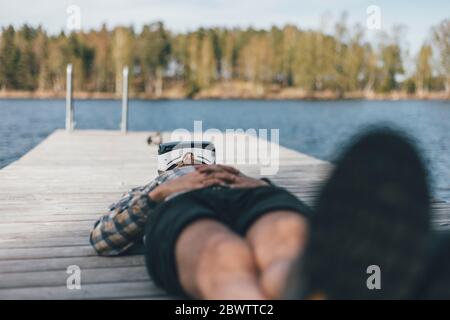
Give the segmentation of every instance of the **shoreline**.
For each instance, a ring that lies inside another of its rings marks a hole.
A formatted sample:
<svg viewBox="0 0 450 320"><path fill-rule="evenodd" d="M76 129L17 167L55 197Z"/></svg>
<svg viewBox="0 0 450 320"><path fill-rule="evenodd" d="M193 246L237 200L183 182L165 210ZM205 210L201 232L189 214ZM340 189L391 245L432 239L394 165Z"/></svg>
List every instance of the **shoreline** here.
<svg viewBox="0 0 450 320"><path fill-rule="evenodd" d="M257 94L252 92L234 92L227 94L213 90L205 90L192 97L180 93L179 91L175 94L169 91L158 98L153 94L131 93L128 99L139 100L152 100L156 101L173 100L265 100L270 101L274 100L309 101L334 101L357 100L380 101L415 100L426 101L424 100L439 101L450 101L450 95L445 92L430 92L423 94L410 94L402 92L378 93L352 92L341 94L327 91L313 92L307 92L297 89L292 90L287 89L277 92L266 92ZM65 91L56 92L50 91L8 91L0 90L0 99L6 100L9 99L13 100L28 99L32 100L65 99L66 95ZM73 92L73 98L77 100L121 100L121 94L98 92Z"/></svg>

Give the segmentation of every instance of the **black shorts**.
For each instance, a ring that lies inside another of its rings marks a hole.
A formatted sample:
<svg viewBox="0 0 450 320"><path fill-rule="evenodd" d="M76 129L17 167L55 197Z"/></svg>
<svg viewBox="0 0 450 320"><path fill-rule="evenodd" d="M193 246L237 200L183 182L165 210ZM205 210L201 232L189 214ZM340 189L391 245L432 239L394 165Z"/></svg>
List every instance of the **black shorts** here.
<svg viewBox="0 0 450 320"><path fill-rule="evenodd" d="M175 258L175 245L178 238L185 227L196 220L205 218L213 219L222 223L238 234L243 236L255 220L267 213L278 210L288 210L297 212L306 216L311 215L311 210L296 197L284 189L272 186L243 189L233 189L216 186L192 191L179 195L157 206L148 219L145 234L145 256L147 269L154 282L169 293L182 297L187 297L179 281Z"/></svg>

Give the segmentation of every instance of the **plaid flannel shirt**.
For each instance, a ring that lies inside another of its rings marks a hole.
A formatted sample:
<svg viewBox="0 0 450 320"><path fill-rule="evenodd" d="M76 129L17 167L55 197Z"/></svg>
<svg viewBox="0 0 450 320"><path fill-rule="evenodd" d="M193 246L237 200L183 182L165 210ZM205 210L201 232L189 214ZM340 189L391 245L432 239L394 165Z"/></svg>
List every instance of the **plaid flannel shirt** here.
<svg viewBox="0 0 450 320"><path fill-rule="evenodd" d="M189 173L196 169L191 166L186 167L176 168L159 176L147 185L131 189L120 200L109 207L109 212L101 217L95 224L90 234L90 243L99 255L112 256L121 254L137 243L141 242L144 232L144 228L150 211L148 193L159 185Z"/></svg>

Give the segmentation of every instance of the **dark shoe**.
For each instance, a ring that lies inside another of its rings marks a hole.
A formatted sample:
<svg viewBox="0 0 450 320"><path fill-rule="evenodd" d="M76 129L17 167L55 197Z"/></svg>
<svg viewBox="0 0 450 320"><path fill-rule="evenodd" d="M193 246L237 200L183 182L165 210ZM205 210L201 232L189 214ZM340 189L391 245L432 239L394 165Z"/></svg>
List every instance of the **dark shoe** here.
<svg viewBox="0 0 450 320"><path fill-rule="evenodd" d="M417 293L417 297L420 299L446 300L450 299L450 235L447 230L446 232L440 232L434 236L432 246L430 252L430 256L429 265L427 269L426 274L422 277L421 284L418 288Z"/></svg>
<svg viewBox="0 0 450 320"><path fill-rule="evenodd" d="M350 146L338 161L333 173L322 189L317 201L315 213L312 218L310 236L304 255L300 260L297 289L295 294L290 293L290 297L302 298L357 299L397 299L412 298L419 279L424 271L430 232L430 200L426 170L418 153L408 139L391 130L379 129L363 136Z"/></svg>

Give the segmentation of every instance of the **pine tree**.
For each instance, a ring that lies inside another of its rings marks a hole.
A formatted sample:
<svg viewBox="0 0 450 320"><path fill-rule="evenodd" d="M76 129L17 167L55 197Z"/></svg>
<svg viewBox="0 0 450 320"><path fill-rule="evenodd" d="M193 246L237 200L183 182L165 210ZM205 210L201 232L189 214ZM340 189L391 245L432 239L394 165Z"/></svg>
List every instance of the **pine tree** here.
<svg viewBox="0 0 450 320"><path fill-rule="evenodd" d="M432 49L430 45L424 44L421 48L417 57L416 62L416 73L415 77L416 83L416 88L420 94L422 94L429 91L432 75L431 59L432 55Z"/></svg>
<svg viewBox="0 0 450 320"><path fill-rule="evenodd" d="M440 66L441 72L445 79L445 85L446 91L450 96L450 19L446 19L440 23L440 24L433 28L433 39L436 46L440 55Z"/></svg>
<svg viewBox="0 0 450 320"><path fill-rule="evenodd" d="M4 89L18 89L19 85L16 72L18 69L20 58L20 50L16 47L14 37L15 39L15 31L13 27L9 25L9 27L2 29L2 34L0 48L0 87Z"/></svg>

